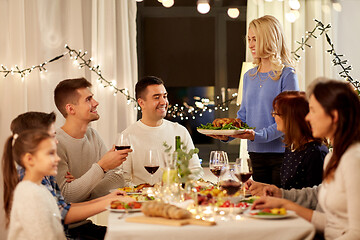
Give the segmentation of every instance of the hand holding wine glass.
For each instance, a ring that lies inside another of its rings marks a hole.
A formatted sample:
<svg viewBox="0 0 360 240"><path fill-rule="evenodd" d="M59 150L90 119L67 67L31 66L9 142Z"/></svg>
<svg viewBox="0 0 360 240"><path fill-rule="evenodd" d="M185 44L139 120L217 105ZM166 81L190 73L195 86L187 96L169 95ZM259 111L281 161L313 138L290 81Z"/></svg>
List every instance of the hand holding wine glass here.
<svg viewBox="0 0 360 240"><path fill-rule="evenodd" d="M115 146L115 149L118 151L126 149L130 149L131 148L130 135L125 133L120 133L117 138ZM120 165L117 169L116 173L120 174L121 172L121 167Z"/></svg>
<svg viewBox="0 0 360 240"><path fill-rule="evenodd" d="M228 164L228 157L226 152L222 151L211 151L210 155L209 164L210 171L218 178L217 185L219 185L219 180L221 169L224 165Z"/></svg>
<svg viewBox="0 0 360 240"><path fill-rule="evenodd" d="M130 136L128 134L122 133L118 135L118 138L116 142L115 149L117 150L130 149L131 147L130 140Z"/></svg>
<svg viewBox="0 0 360 240"><path fill-rule="evenodd" d="M251 160L248 158L238 158L236 159L236 163L235 165L237 169L236 170L236 175L241 182L242 183L244 184L252 175L252 173L253 173ZM244 186L243 190L244 198L245 196L245 188Z"/></svg>
<svg viewBox="0 0 360 240"><path fill-rule="evenodd" d="M155 149L150 149L147 153L145 158L144 167L151 176L151 183L149 184L154 184L153 181L153 174L159 169L160 163L159 154L157 150Z"/></svg>

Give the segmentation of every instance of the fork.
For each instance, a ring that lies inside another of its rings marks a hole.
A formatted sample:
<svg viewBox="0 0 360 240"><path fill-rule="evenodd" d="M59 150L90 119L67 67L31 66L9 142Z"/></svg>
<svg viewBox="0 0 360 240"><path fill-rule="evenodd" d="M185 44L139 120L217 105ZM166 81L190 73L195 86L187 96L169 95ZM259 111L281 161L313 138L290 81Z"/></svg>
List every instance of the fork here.
<svg viewBox="0 0 360 240"><path fill-rule="evenodd" d="M119 221L120 220L123 218L125 218L123 217L127 214L124 212L123 213L122 212L120 216L118 216Z"/></svg>

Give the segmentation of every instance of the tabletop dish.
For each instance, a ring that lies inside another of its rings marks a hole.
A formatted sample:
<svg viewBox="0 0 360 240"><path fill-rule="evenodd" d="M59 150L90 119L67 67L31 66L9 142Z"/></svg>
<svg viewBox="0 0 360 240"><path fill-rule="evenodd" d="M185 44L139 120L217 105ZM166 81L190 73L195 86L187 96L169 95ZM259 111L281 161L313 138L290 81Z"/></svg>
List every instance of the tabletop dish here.
<svg viewBox="0 0 360 240"><path fill-rule="evenodd" d="M256 214L258 213L262 210L252 210L250 211L246 211L244 214L245 216L253 218L262 219L281 219L285 218L292 217L296 216L296 213L294 211L288 210L287 209L286 214L280 214L264 215L260 215Z"/></svg>
<svg viewBox="0 0 360 240"><path fill-rule="evenodd" d="M243 133L246 130L244 129L234 129L224 130L218 129L220 130L204 129L199 129L198 127L197 131L202 134L207 135L235 135Z"/></svg>
<svg viewBox="0 0 360 240"><path fill-rule="evenodd" d="M217 212L219 213L224 212L226 214L230 213L232 210L234 214L238 214L243 212L247 209L246 208L240 207L233 207L231 211L231 207L219 207L218 209L217 207Z"/></svg>
<svg viewBox="0 0 360 240"><path fill-rule="evenodd" d="M127 213L125 212L129 213L136 212L140 212L141 210L141 208L135 209L113 209L109 206L107 207L106 208L106 209L112 212L119 213Z"/></svg>

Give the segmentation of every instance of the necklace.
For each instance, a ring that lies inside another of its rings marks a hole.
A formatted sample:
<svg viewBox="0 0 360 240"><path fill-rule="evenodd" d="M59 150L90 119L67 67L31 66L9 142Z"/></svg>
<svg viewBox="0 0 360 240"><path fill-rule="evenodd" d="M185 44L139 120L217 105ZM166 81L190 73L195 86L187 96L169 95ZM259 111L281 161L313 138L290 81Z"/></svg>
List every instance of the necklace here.
<svg viewBox="0 0 360 240"><path fill-rule="evenodd" d="M262 88L265 82L270 76L270 74L268 73L266 78L264 79L261 78L261 74L259 71L258 76L258 78L260 82L260 86L258 87Z"/></svg>

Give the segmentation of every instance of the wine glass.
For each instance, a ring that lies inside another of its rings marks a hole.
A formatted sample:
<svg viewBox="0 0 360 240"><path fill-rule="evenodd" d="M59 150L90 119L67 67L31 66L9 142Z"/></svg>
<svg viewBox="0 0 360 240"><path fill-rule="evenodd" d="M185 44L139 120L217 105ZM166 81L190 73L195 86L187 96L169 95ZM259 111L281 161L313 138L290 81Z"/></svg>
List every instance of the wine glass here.
<svg viewBox="0 0 360 240"><path fill-rule="evenodd" d="M228 157L226 152L222 151L211 151L210 155L209 164L210 171L217 177L217 188L219 184L219 180L221 169L225 164L228 164Z"/></svg>
<svg viewBox="0 0 360 240"><path fill-rule="evenodd" d="M239 191L241 187L241 183L237 176L235 175L236 173L236 164L232 163L223 166L221 170L220 177L220 186L221 190L226 191L226 192L230 199L229 199L231 204L232 202L232 197L235 193ZM232 204L230 207L230 211L229 215L230 219L234 219L233 210Z"/></svg>
<svg viewBox="0 0 360 240"><path fill-rule="evenodd" d="M115 146L115 150L117 151L120 150L129 149L131 148L130 135L125 133L120 133L117 138ZM120 166L115 169L117 169L116 173L119 174L121 174L122 173L121 168L121 166Z"/></svg>
<svg viewBox="0 0 360 240"><path fill-rule="evenodd" d="M245 188L244 183L251 177L253 173L252 164L250 158L238 158L237 157L235 166L236 168L236 175L243 185L243 192L245 198Z"/></svg>
<svg viewBox="0 0 360 240"><path fill-rule="evenodd" d="M151 176L151 183L149 184L154 184L153 181L153 174L158 170L160 165L159 154L157 150L155 149L150 149L147 153L145 157L144 167L146 170Z"/></svg>

